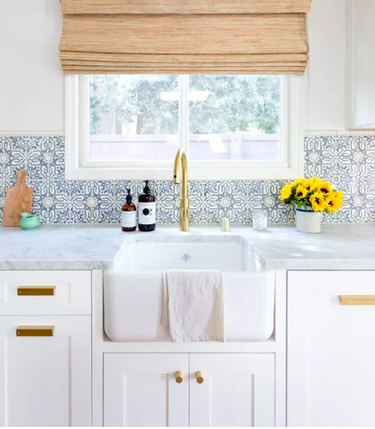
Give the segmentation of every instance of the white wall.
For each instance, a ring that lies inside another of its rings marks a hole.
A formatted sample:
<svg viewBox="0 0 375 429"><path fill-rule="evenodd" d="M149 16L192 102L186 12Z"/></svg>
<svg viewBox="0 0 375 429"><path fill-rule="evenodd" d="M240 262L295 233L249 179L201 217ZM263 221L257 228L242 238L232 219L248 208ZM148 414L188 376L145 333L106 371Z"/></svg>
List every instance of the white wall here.
<svg viewBox="0 0 375 429"><path fill-rule="evenodd" d="M58 47L61 29L61 20L59 0L0 0L0 131L63 131L64 89L64 79L60 68Z"/></svg>
<svg viewBox="0 0 375 429"><path fill-rule="evenodd" d="M0 0L0 132L9 131L22 132L35 131L63 131L64 89L64 78L59 66L58 47L61 29L61 17L59 7L59 0ZM346 0L313 0L312 8L309 20L310 46L310 90L307 126L307 131L322 130L339 130L345 128L345 102L346 98L345 71L345 22Z"/></svg>

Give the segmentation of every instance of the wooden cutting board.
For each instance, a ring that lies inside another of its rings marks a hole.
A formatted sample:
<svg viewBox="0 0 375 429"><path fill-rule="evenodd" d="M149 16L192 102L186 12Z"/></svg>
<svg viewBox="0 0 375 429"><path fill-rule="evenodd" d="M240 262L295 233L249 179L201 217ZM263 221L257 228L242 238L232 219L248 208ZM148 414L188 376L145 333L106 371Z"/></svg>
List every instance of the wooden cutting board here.
<svg viewBox="0 0 375 429"><path fill-rule="evenodd" d="M4 202L3 221L3 225L7 227L19 226L20 218L21 218L20 213L25 212L32 213L32 197L33 193L32 189L26 185L26 171L21 169L18 173L17 181L14 187L10 188L6 193Z"/></svg>

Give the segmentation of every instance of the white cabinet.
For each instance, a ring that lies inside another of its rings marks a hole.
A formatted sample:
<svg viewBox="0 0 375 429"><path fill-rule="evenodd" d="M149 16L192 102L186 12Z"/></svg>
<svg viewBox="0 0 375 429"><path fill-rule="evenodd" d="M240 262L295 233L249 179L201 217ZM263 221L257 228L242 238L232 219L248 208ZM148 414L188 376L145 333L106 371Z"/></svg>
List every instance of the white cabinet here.
<svg viewBox="0 0 375 429"><path fill-rule="evenodd" d="M287 420L288 426L375 426L375 272L365 271L335 271L307 272L300 271L288 273L288 364Z"/></svg>
<svg viewBox="0 0 375 429"><path fill-rule="evenodd" d="M274 385L275 381L274 374L274 354L191 354L190 359L190 371L192 376L190 383L190 425L198 427L241 427L264 426L274 426ZM202 374L203 382L198 384L196 377L198 370Z"/></svg>
<svg viewBox="0 0 375 429"><path fill-rule="evenodd" d="M161 354L105 354L104 361L104 426L111 426L151 427L172 426L188 426L188 396L189 392L188 373L188 355L184 354L169 355ZM178 383L176 377L176 371L181 371L182 382Z"/></svg>
<svg viewBox="0 0 375 429"><path fill-rule="evenodd" d="M87 271L0 271L0 426L91 426L91 273Z"/></svg>
<svg viewBox="0 0 375 429"><path fill-rule="evenodd" d="M111 426L274 426L274 398L275 394L274 383L274 354L268 354L105 354L104 361L104 426ZM176 371L181 371L183 379L181 383L176 382ZM202 379L196 380L198 370Z"/></svg>
<svg viewBox="0 0 375 429"><path fill-rule="evenodd" d="M349 128L368 129L375 129L375 105L374 101L375 97L375 30L374 22L375 10L375 4L374 0L349 0L348 3L348 66L348 77L349 97L348 102L349 110L348 114L349 118Z"/></svg>
<svg viewBox="0 0 375 429"><path fill-rule="evenodd" d="M0 271L0 315L28 314L29 315L91 315L91 273L88 271Z"/></svg>
<svg viewBox="0 0 375 429"><path fill-rule="evenodd" d="M0 318L0 426L91 426L91 353L90 342L91 326L90 317L84 316L4 316ZM53 336L39 336L48 334L45 329L53 326ZM17 336L17 330L19 335L25 334L34 336ZM35 330L30 332L31 327Z"/></svg>

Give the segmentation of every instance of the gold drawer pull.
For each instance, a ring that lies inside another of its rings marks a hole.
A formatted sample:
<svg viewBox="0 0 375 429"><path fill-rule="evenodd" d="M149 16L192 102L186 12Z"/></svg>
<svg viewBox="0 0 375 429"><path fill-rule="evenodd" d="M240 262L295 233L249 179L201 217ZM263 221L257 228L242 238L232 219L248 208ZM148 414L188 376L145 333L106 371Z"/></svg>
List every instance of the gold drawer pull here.
<svg viewBox="0 0 375 429"><path fill-rule="evenodd" d="M176 371L175 374L175 379L176 383L180 384L181 383L183 382L183 378L182 373L181 371Z"/></svg>
<svg viewBox="0 0 375 429"><path fill-rule="evenodd" d="M201 371L197 371L195 374L196 381L198 384L202 384L204 382L204 378L202 373Z"/></svg>
<svg viewBox="0 0 375 429"><path fill-rule="evenodd" d="M53 296L55 293L55 286L28 286L24 285L26 286L21 286L17 288L17 295L20 296Z"/></svg>
<svg viewBox="0 0 375 429"><path fill-rule="evenodd" d="M54 326L19 326L16 330L16 336L19 337L52 337L54 334Z"/></svg>
<svg viewBox="0 0 375 429"><path fill-rule="evenodd" d="M341 305L375 305L375 295L339 295L339 300Z"/></svg>

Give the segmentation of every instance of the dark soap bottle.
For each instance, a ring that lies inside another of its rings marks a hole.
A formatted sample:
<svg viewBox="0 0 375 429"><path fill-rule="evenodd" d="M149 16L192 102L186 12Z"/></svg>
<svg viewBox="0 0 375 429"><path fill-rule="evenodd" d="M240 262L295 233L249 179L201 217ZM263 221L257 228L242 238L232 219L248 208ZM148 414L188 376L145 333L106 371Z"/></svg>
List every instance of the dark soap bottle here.
<svg viewBox="0 0 375 429"><path fill-rule="evenodd" d="M148 184L149 180L145 180L146 186L144 187L143 194L140 194L138 200L138 226L140 231L151 231L155 230L156 224L156 209L155 196L151 192Z"/></svg>
<svg viewBox="0 0 375 429"><path fill-rule="evenodd" d="M127 189L126 203L122 206L122 214L121 223L122 231L127 232L134 231L136 230L137 220L137 210L135 205L132 201L131 190Z"/></svg>

